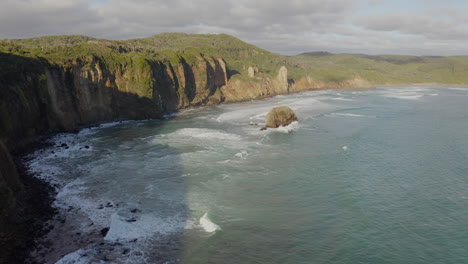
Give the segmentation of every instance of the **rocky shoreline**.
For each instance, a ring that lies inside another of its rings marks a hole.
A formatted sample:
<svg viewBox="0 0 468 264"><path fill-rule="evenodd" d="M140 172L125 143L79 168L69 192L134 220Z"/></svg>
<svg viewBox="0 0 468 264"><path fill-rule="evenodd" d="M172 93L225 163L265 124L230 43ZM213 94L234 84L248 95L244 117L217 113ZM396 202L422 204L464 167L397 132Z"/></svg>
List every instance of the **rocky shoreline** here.
<svg viewBox="0 0 468 264"><path fill-rule="evenodd" d="M107 262L114 263L124 259L151 259L175 262L180 248L178 234L162 236L151 242L156 250L150 257L138 250L139 244L146 242L138 239L133 239L124 243L105 240L105 236L109 230L109 226L101 226L90 221L79 221L87 218L86 209L78 206L70 206L66 208L56 203L57 194L64 190L62 184L46 179L53 179L54 173L47 175L42 171L33 171L30 165L32 160L49 155L58 155L71 149L75 146L69 142L54 139L55 135L39 138L31 143L20 152L14 153L15 161L20 177L24 185L24 190L18 194L18 213L12 219L11 225L17 227L0 241L0 264L21 263L55 263L60 260L64 263L73 263L78 259L82 260L84 256L90 263ZM119 204L107 203L96 201L95 208L99 211L119 210ZM136 216L141 212L137 207L132 212ZM91 147L84 145L81 151L88 151ZM92 254L88 254L91 250Z"/></svg>
<svg viewBox="0 0 468 264"><path fill-rule="evenodd" d="M38 150L50 146L43 140L38 140L31 143L20 151L13 154L17 170L24 187L17 196L17 205L18 209L15 214L11 219L11 227L0 240L0 247L2 251L0 255L0 263L39 263L30 259L30 252L36 248L45 246L40 244L39 239L48 233L54 227L46 223L53 218L58 212L52 205L56 195L55 188L48 182L42 179L37 178L33 173L29 172L26 166L27 158L30 154Z"/></svg>

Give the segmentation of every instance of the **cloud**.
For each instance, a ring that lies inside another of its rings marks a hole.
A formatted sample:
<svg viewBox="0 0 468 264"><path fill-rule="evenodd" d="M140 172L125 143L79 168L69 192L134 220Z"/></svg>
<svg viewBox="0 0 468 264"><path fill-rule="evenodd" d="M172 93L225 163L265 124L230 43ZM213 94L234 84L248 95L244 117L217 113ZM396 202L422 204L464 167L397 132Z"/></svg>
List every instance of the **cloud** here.
<svg viewBox="0 0 468 264"><path fill-rule="evenodd" d="M164 32L213 33L227 33L271 51L287 54L321 50L335 52L374 53L387 53L444 55L467 53L465 48L468 40L468 20L465 15L468 10L468 4L458 0L448 0L444 2L415 0L410 4L402 0L292 0L286 1L256 0L118 0L1 0L2 9L0 11L0 38L21 38L45 35L70 34L82 34L100 38L121 39L144 37ZM406 8L411 11L402 12Z"/></svg>
<svg viewBox="0 0 468 264"><path fill-rule="evenodd" d="M432 14L415 15L406 13L392 13L390 14L360 18L359 17L358 24L370 30L393 32L398 32L404 34L418 35L423 36L429 39L438 40L468 40L468 24L459 17L458 19L454 16L446 16L447 12L442 16L437 17Z"/></svg>

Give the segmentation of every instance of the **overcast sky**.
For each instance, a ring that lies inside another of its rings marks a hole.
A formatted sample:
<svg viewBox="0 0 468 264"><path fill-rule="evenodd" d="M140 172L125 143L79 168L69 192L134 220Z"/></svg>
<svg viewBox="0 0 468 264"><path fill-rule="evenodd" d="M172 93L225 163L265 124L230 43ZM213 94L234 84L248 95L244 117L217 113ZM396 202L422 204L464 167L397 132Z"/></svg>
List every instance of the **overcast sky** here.
<svg viewBox="0 0 468 264"><path fill-rule="evenodd" d="M311 51L345 52L375 54L452 55L468 55L468 0L285 0L145 0L0 0L0 39L9 38L23 38L48 35L81 34L99 38L122 39L145 37L164 32L209 33L226 33L271 51L288 55Z"/></svg>

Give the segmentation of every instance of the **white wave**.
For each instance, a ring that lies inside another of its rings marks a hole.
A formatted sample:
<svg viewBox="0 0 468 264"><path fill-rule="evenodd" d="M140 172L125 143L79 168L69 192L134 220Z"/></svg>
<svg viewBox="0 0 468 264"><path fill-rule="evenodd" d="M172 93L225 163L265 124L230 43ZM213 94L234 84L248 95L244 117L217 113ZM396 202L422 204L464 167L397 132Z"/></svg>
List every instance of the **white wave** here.
<svg viewBox="0 0 468 264"><path fill-rule="evenodd" d="M170 139L189 139L212 140L231 140L238 141L243 140L241 136L231 133L224 132L219 130L212 129L198 128L183 128L169 134L161 135L161 137L166 137ZM159 137L154 140L158 142Z"/></svg>
<svg viewBox="0 0 468 264"><path fill-rule="evenodd" d="M179 115L181 114L177 112L173 112L175 113L172 113L164 115L163 116L164 119L167 119L178 116Z"/></svg>
<svg viewBox="0 0 468 264"><path fill-rule="evenodd" d="M211 233L217 231L217 230L221 230L220 226L219 226L211 221L211 220L208 216L206 212L199 220L199 222L200 224L207 233Z"/></svg>
<svg viewBox="0 0 468 264"><path fill-rule="evenodd" d="M91 262L84 249L80 249L78 250L73 252L66 255L56 262L56 264L86 264L91 263Z"/></svg>
<svg viewBox="0 0 468 264"><path fill-rule="evenodd" d="M346 150L347 152L348 148L347 146L343 146L342 148L345 152Z"/></svg>
<svg viewBox="0 0 468 264"><path fill-rule="evenodd" d="M28 168L28 171L35 175L35 177L46 181L54 185L63 185L63 181L58 178L57 176L63 173L63 172L62 168L53 165L45 164L42 163L42 160L37 159L31 161L27 164Z"/></svg>
<svg viewBox="0 0 468 264"><path fill-rule="evenodd" d="M281 126L277 128L269 129L267 130L279 132L284 133L289 133L295 131L296 131L300 128L299 123L300 122L295 121L290 124L286 126Z"/></svg>
<svg viewBox="0 0 468 264"><path fill-rule="evenodd" d="M284 95L280 94L281 95L277 95L272 98L287 98L288 95Z"/></svg>
<svg viewBox="0 0 468 264"><path fill-rule="evenodd" d="M97 243L93 243L83 248L79 249L64 256L55 263L58 264L80 264L97 263L101 264L108 263L126 263L130 264L139 263L143 264L148 263L155 263L152 261L150 262L145 254L141 252L141 251L151 247L153 243L146 241L142 243L139 241L130 243L109 243L103 242Z"/></svg>
<svg viewBox="0 0 468 264"><path fill-rule="evenodd" d="M468 88L465 88L456 87L452 88L446 88L450 90L463 91L468 91Z"/></svg>
<svg viewBox="0 0 468 264"><path fill-rule="evenodd" d="M420 99L425 96L435 96L439 95L434 93L435 90L431 87L398 87L394 88L388 88L382 90L378 93L385 97L406 100L416 100Z"/></svg>
<svg viewBox="0 0 468 264"><path fill-rule="evenodd" d="M128 241L133 239L148 238L158 234L167 234L183 230L187 227L187 223L180 216L160 217L150 214L137 215L134 217L127 215L121 215L115 212L111 217L110 228L104 239L108 241Z"/></svg>
<svg viewBox="0 0 468 264"><path fill-rule="evenodd" d="M98 124L100 125L96 128L106 128L113 127L124 124L127 124L131 122L133 122L136 120L126 120L124 121L118 121L106 123Z"/></svg>
<svg viewBox="0 0 468 264"><path fill-rule="evenodd" d="M77 217L84 217L83 223L93 223L93 227L90 229L97 228L103 228L110 225L110 217L117 209L113 201L98 199L85 198L88 188L82 180L75 180L68 184L59 191L54 202L54 206L65 210L70 207L79 208L82 215L76 216ZM76 219L74 220L78 222L80 220Z"/></svg>
<svg viewBox="0 0 468 264"><path fill-rule="evenodd" d="M343 101L352 101L352 99L343 97L338 97L324 96L326 97L322 97L322 99L327 100Z"/></svg>
<svg viewBox="0 0 468 264"><path fill-rule="evenodd" d="M247 151L242 151L237 153L236 152L235 156L241 159L246 159L249 154Z"/></svg>
<svg viewBox="0 0 468 264"><path fill-rule="evenodd" d="M249 120L264 120L265 118L268 113L267 111L263 112L262 112L256 115L249 117Z"/></svg>
<svg viewBox="0 0 468 264"><path fill-rule="evenodd" d="M261 106L263 107L255 107L246 109L238 110L236 109L222 114L217 117L216 120L218 122L231 122L242 123L258 119L263 119L266 115L269 110L269 107L265 106Z"/></svg>
<svg viewBox="0 0 468 264"><path fill-rule="evenodd" d="M391 98L406 100L417 100L423 97L425 95L423 94L405 93L401 92L403 93L388 93L383 95L384 97Z"/></svg>
<svg viewBox="0 0 468 264"><path fill-rule="evenodd" d="M334 116L338 116L353 117L368 117L365 115L356 114L348 113L332 113L329 115Z"/></svg>

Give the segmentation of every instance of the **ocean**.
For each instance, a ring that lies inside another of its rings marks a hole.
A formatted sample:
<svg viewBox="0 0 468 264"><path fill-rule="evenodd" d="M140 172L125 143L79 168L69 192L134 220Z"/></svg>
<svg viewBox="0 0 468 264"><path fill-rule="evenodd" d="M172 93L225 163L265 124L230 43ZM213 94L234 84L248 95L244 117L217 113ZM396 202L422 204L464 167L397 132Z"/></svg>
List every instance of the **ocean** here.
<svg viewBox="0 0 468 264"><path fill-rule="evenodd" d="M190 109L168 116L163 120L125 121L84 129L76 134L59 134L50 139L54 146L33 153L28 164L30 171L54 185L58 193L54 205L62 211L53 223L55 227L47 238L51 241L45 262L70 263L232 263L393 263L468 263L468 87L414 87L383 87L367 90L340 90L312 91L247 102ZM265 116L272 107L290 106L297 114L299 121L288 126L260 131Z"/></svg>

